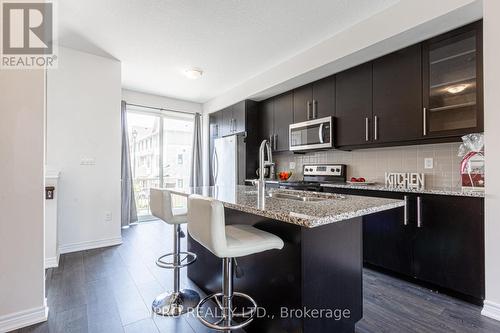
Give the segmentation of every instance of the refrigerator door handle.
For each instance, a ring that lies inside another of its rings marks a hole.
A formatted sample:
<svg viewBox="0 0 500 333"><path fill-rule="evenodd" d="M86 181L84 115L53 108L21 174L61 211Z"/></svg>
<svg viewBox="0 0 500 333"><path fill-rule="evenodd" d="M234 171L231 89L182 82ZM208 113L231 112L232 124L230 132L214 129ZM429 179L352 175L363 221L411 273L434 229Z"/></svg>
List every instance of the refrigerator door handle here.
<svg viewBox="0 0 500 333"><path fill-rule="evenodd" d="M212 154L211 168L212 166L212 180L215 186L215 147Z"/></svg>
<svg viewBox="0 0 500 333"><path fill-rule="evenodd" d="M214 184L215 186L217 181L218 175L218 158L217 153L215 148L214 150L212 164L213 162L213 178Z"/></svg>

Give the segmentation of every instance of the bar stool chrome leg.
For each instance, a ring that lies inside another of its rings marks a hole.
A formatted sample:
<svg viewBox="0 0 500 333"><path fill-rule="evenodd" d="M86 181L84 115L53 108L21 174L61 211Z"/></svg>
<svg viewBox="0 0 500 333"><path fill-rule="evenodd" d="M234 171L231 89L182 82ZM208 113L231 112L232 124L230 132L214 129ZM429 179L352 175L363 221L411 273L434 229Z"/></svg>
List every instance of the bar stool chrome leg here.
<svg viewBox="0 0 500 333"><path fill-rule="evenodd" d="M199 320L206 326L216 330L227 331L236 330L244 327L251 323L253 320L257 310L257 304L251 297L243 293L233 291L233 258L223 258L223 266L222 270L223 278L222 293L217 293L206 297L200 301L196 309L196 313ZM221 311L221 315L219 319L213 322L208 321L201 313L201 310L204 304L209 301L213 301ZM234 312L233 298L237 297L247 300L251 305L250 310L239 313ZM242 321L235 321L234 318L247 318ZM221 297L222 302L218 301Z"/></svg>
<svg viewBox="0 0 500 333"><path fill-rule="evenodd" d="M199 303L200 297L196 291L188 289L180 290L180 268L187 266L196 260L196 254L189 252L181 252L180 247L181 229L180 225L174 225L174 252L160 257L156 263L159 267L166 268L173 268L174 274L174 291L161 294L154 299L152 306L152 310L157 314L165 316L178 316L196 308L197 304ZM173 258L173 262L165 262L164 259L171 256Z"/></svg>

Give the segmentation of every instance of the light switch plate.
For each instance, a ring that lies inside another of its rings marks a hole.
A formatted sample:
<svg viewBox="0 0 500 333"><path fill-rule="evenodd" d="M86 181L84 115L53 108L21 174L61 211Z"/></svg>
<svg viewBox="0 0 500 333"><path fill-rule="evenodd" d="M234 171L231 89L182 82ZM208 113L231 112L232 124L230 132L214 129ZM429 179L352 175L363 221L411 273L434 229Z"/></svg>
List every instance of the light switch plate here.
<svg viewBox="0 0 500 333"><path fill-rule="evenodd" d="M96 163L95 159L93 158L86 157L82 157L80 160L80 165L95 165Z"/></svg>
<svg viewBox="0 0 500 333"><path fill-rule="evenodd" d="M289 165L290 170L294 170L296 166L296 163L294 162L290 162Z"/></svg>
<svg viewBox="0 0 500 333"><path fill-rule="evenodd" d="M424 168L427 169L433 169L433 158L425 158L424 161Z"/></svg>

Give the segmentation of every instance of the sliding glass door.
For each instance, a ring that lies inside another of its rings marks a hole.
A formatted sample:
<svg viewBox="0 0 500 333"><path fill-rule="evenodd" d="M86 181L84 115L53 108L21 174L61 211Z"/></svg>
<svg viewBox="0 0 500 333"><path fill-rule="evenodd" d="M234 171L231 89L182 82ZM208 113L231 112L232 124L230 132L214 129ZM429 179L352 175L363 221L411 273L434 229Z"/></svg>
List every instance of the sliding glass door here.
<svg viewBox="0 0 500 333"><path fill-rule="evenodd" d="M174 188L187 186L189 181L193 133L194 115L169 112L153 112L149 109L133 107L128 107L127 111L128 121L128 130L133 181L139 221L145 221L153 219L149 206L149 188L154 187ZM186 201L173 196L173 204L174 210L183 210Z"/></svg>

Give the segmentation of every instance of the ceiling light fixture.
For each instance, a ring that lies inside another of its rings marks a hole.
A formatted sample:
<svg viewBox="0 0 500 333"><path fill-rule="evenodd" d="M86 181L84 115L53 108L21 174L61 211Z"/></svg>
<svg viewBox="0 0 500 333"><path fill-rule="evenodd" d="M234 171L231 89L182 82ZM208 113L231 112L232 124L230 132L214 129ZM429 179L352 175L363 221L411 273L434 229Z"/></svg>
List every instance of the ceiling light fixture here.
<svg viewBox="0 0 500 333"><path fill-rule="evenodd" d="M200 78L203 74L203 70L202 70L198 68L193 68L185 71L185 75L190 79L196 79Z"/></svg>
<svg viewBox="0 0 500 333"><path fill-rule="evenodd" d="M452 94L456 94L461 92L465 90L468 86L467 84L461 84L453 86L447 88L446 91Z"/></svg>

